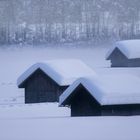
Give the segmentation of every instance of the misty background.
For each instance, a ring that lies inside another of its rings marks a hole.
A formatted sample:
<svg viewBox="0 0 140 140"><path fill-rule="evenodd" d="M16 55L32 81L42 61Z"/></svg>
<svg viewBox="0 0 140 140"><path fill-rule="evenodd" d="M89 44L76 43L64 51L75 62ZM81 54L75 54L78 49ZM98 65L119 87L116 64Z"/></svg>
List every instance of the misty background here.
<svg viewBox="0 0 140 140"><path fill-rule="evenodd" d="M130 39L136 39L140 38L140 0L0 0L0 44L41 44L53 42L64 42L87 41L91 41L100 42L113 40Z"/></svg>

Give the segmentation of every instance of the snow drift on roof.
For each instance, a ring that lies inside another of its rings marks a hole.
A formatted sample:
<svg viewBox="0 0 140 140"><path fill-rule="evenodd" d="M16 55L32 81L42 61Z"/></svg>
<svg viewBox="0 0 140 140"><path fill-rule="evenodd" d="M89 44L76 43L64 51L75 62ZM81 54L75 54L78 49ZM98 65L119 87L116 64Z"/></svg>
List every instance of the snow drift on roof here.
<svg viewBox="0 0 140 140"><path fill-rule="evenodd" d="M140 58L140 40L124 40L126 41L121 41L117 42L113 48L109 50L109 51L106 56L107 61L108 60L110 56L115 49L116 48L117 48L129 59Z"/></svg>
<svg viewBox="0 0 140 140"><path fill-rule="evenodd" d="M68 88L66 90L60 97L60 105L63 105L64 102L72 93L81 83L97 101L102 105L108 105L127 104L135 104L140 103L140 78L139 78L135 76L126 74L127 75L122 74L124 75L119 74L121 75L106 75L102 76L94 77L81 78L77 80Z"/></svg>
<svg viewBox="0 0 140 140"><path fill-rule="evenodd" d="M78 78L91 75L95 75L95 72L89 67L81 61L77 59L68 59L62 60L62 59L60 60L51 60L46 62L38 63L37 63L33 65L18 78L17 83L18 86L22 84L27 78L39 68L49 76L58 84L62 86L66 85L70 85L72 83Z"/></svg>

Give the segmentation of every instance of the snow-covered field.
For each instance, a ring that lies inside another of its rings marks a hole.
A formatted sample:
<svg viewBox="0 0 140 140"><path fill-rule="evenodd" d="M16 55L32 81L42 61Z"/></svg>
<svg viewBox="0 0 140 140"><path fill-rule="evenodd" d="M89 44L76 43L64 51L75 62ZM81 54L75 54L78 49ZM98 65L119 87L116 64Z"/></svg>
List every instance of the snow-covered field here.
<svg viewBox="0 0 140 140"><path fill-rule="evenodd" d="M0 105L2 102L2 97L5 101L7 100L9 101L9 96L13 101L17 100L14 98L16 97L20 98L24 96L24 90L22 89L18 89L16 84L17 82L17 78L28 68L35 63L47 60L58 59L75 58L83 60L86 63L90 66L94 68L107 67L109 66L109 62L105 61L105 55L107 50L102 48L103 49L98 50L97 48L92 48L88 47L87 49L85 48L72 48L68 47L56 48L57 47L53 48L47 47L49 48L45 48L39 49L40 48L28 49L30 48L22 49L15 49L17 48L12 49L0 50L0 66L1 64L0 71Z"/></svg>
<svg viewBox="0 0 140 140"><path fill-rule="evenodd" d="M139 134L140 126L140 117L91 117L85 118L83 117L79 118L62 117L58 118L37 118L27 119L5 120L0 120L0 129L1 127L0 134L0 139L3 140L139 140L140 138L140 132Z"/></svg>
<svg viewBox="0 0 140 140"><path fill-rule="evenodd" d="M63 107L58 107L58 103L40 103L36 104L23 104L7 105L1 105L0 108L0 120L3 119L21 119L36 118L53 117L69 117L70 115L70 109L67 108L67 109Z"/></svg>
<svg viewBox="0 0 140 140"><path fill-rule="evenodd" d="M58 108L58 103L47 104L49 103L38 104L24 105L24 90L18 89L16 85L16 81L20 74L25 71L28 67L37 62L54 59L77 58L82 60L94 69L98 74L109 73L114 71L119 74L121 71L125 73L132 73L140 76L139 68L125 69L108 69L110 62L105 61L105 57L107 50L106 48L100 48L100 49L88 47L89 48L77 48L73 47L51 48L51 47L39 49L40 48L32 49L27 48L25 49L12 49L0 50L0 140L57 140L120 140L140 140L140 136L139 132L140 128L140 116L126 117L81 117L71 118L69 108Z"/></svg>

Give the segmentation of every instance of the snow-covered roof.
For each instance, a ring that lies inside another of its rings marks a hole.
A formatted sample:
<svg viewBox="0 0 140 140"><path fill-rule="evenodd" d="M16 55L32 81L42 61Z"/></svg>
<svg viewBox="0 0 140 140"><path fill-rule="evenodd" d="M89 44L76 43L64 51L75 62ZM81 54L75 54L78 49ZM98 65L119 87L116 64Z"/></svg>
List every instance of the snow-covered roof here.
<svg viewBox="0 0 140 140"><path fill-rule="evenodd" d="M115 44L116 45L112 47L109 51L106 56L107 61L108 60L113 51L117 48L129 59L140 58L140 40L127 40L123 41L119 41Z"/></svg>
<svg viewBox="0 0 140 140"><path fill-rule="evenodd" d="M18 78L17 83L18 86L22 84L26 79L38 69L40 69L55 81L58 85L62 86L69 85L74 82L77 78L83 77L85 76L96 75L94 71L84 63L80 60L76 59L61 59L57 60L52 60L45 62L37 63L33 65L28 69Z"/></svg>
<svg viewBox="0 0 140 140"><path fill-rule="evenodd" d="M85 87L94 98L102 105L108 105L127 104L135 104L139 103L140 105L140 78L137 77L132 75L125 74L121 75L106 75L102 76L94 77L81 78L77 80L68 88L66 90L60 97L60 106L66 104L64 103L77 87L81 84Z"/></svg>

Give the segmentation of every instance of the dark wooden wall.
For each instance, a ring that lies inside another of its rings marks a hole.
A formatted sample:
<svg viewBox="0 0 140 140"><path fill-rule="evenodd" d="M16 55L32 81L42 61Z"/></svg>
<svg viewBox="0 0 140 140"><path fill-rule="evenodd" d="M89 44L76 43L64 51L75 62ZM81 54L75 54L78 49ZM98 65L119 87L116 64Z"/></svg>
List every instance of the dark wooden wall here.
<svg viewBox="0 0 140 140"><path fill-rule="evenodd" d="M66 105L66 104L71 106L71 116L125 116L136 115L140 115L140 104L136 104L118 105L109 105L101 106L90 94L84 87L80 85L72 94L65 102L64 104Z"/></svg>
<svg viewBox="0 0 140 140"><path fill-rule="evenodd" d="M101 111L102 109L101 115L104 116L127 116L136 115L140 115L140 104L127 104L125 105L112 105L104 106L100 107L102 108Z"/></svg>
<svg viewBox="0 0 140 140"><path fill-rule="evenodd" d="M33 73L27 80L24 84L25 84L25 103L32 103L49 102L57 102L59 101L59 97L67 87L68 86L60 86L48 76L41 70L39 69Z"/></svg>
<svg viewBox="0 0 140 140"><path fill-rule="evenodd" d="M110 57L111 63L111 67L127 67L128 65L128 60L124 54L117 48L113 51L113 52Z"/></svg>
<svg viewBox="0 0 140 140"><path fill-rule="evenodd" d="M117 48L116 48L111 55L109 59L111 60L111 67L140 67L140 58L133 59L129 59Z"/></svg>
<svg viewBox="0 0 140 140"><path fill-rule="evenodd" d="M71 116L99 116L101 115L101 111L100 108L101 110L99 103L89 94L87 94L87 90L86 92L85 88L81 87L83 86L81 84L69 97L64 103L64 105L70 105L71 109Z"/></svg>
<svg viewBox="0 0 140 140"><path fill-rule="evenodd" d="M129 59L128 62L128 67L140 67L140 58L136 58L138 59Z"/></svg>
<svg viewBox="0 0 140 140"><path fill-rule="evenodd" d="M71 107L71 116L100 116L101 114L100 106L99 105L96 101L97 100L92 99L89 94L87 96L84 92L80 92L80 94L76 94L76 95L72 102Z"/></svg>

